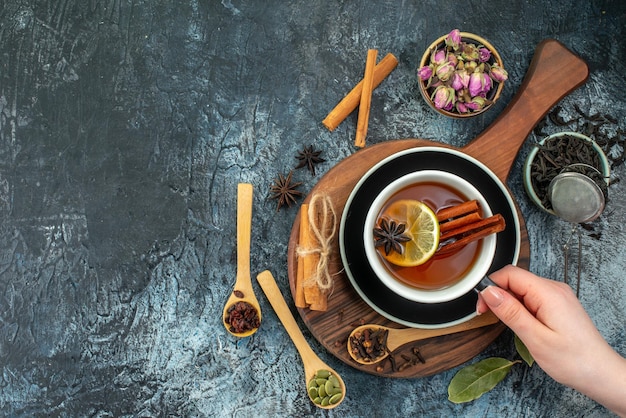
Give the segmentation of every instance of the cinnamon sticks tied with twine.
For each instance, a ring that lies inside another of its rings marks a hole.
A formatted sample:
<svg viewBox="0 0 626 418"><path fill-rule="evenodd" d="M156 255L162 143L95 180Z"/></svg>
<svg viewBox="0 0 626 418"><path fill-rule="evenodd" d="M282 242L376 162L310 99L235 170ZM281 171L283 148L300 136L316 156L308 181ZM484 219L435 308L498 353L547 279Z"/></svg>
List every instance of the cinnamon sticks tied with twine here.
<svg viewBox="0 0 626 418"><path fill-rule="evenodd" d="M295 305L300 308L308 307L312 310L327 311L327 301L333 286L333 279L329 271L329 261L331 253L331 247L337 228L337 216L329 196L325 194L314 194L309 203L302 204L300 212L300 219L299 242L296 252L297 256L297 268L295 288Z"/></svg>

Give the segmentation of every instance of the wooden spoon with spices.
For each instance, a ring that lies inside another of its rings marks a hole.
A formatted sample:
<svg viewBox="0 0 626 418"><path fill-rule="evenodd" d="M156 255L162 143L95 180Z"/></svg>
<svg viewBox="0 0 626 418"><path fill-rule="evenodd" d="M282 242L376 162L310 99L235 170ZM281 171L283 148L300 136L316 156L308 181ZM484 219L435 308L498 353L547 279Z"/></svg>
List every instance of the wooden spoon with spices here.
<svg viewBox="0 0 626 418"><path fill-rule="evenodd" d="M237 271L236 280L233 291L225 304L223 312L223 322L228 332L237 337L247 337L256 332L260 324L261 318L261 309L252 287L250 271L250 254L253 186L246 183L239 183L238 187L237 200Z"/></svg>
<svg viewBox="0 0 626 418"><path fill-rule="evenodd" d="M307 392L312 402L317 406L324 409L332 409L339 405L345 397L346 389L345 384L339 374L331 368L317 356L308 343L303 335L271 273L267 270L262 272L257 276L257 280L298 351L301 357L304 367L304 372L307 384Z"/></svg>
<svg viewBox="0 0 626 418"><path fill-rule="evenodd" d="M460 324L448 327L432 329L406 328L400 329L387 327L375 324L367 324L357 327L350 333L347 343L347 350L352 359L361 364L365 365L378 363L384 359L397 348L409 343L434 337L437 337L478 328L497 323L499 319L489 311L483 315L477 316L471 320ZM362 340L364 333L367 329L370 334L376 331L381 330L387 332L385 346L387 348L381 347L381 354L377 356L363 355L361 352L358 341Z"/></svg>

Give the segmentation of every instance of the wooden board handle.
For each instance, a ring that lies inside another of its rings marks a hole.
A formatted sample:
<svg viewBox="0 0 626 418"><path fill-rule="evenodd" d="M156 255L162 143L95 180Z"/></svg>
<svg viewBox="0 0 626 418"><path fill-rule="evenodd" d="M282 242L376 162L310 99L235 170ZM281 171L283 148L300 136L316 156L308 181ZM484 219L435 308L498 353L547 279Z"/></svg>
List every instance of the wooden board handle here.
<svg viewBox="0 0 626 418"><path fill-rule="evenodd" d="M503 112L488 128L465 147L463 151L486 163L502 181L506 181L508 174L521 146L533 128L549 111L560 100L587 80L589 71L586 63L556 40L549 39L541 42L537 47L529 68L520 88L511 102Z"/></svg>

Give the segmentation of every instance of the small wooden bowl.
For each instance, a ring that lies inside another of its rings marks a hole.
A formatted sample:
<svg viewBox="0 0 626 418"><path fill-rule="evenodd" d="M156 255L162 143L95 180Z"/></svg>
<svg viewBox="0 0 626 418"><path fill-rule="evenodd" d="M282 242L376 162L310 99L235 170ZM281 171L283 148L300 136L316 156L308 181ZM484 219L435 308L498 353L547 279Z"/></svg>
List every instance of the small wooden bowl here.
<svg viewBox="0 0 626 418"><path fill-rule="evenodd" d="M430 107L439 113L452 118L468 118L479 115L493 106L500 96L504 86L504 82L499 82L493 81L494 85L488 94L487 98L491 103L483 107L483 109L466 113L460 113L454 110L449 111L442 109L436 107L431 97L431 93L426 86L426 81L422 80L418 77L419 90L423 97ZM493 45L483 38L475 34L467 32L461 32L461 42L472 43L486 47L491 53L490 63L496 63L503 68L503 62L501 57ZM428 65L430 61L432 53L436 50L444 47L447 34L435 40L425 51L421 59L418 69Z"/></svg>

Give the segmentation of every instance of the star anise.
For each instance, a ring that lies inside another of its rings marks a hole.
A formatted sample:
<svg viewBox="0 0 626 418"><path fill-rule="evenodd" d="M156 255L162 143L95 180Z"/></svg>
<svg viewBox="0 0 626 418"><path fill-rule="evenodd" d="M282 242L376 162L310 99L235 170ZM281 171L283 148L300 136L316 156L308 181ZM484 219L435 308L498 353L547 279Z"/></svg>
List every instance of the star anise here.
<svg viewBox="0 0 626 418"><path fill-rule="evenodd" d="M315 176L315 166L320 163L327 161L320 157L321 151L314 150L313 146L311 145L298 152L298 156L294 157L300 161L295 168L297 169L305 167L310 171L313 176Z"/></svg>
<svg viewBox="0 0 626 418"><path fill-rule="evenodd" d="M276 211L278 212L282 206L286 205L289 207L296 202L296 198L303 196L303 193L296 189L303 183L299 182L293 182L292 179L293 171L290 171L286 177L281 174L275 179L273 184L270 186L271 198L278 200Z"/></svg>
<svg viewBox="0 0 626 418"><path fill-rule="evenodd" d="M393 251L402 254L404 250L402 243L409 241L410 237L404 233L406 225L402 223L398 223L393 220L388 220L382 217L379 227L374 228L373 232L375 239L375 247L384 247L385 254L388 255Z"/></svg>

